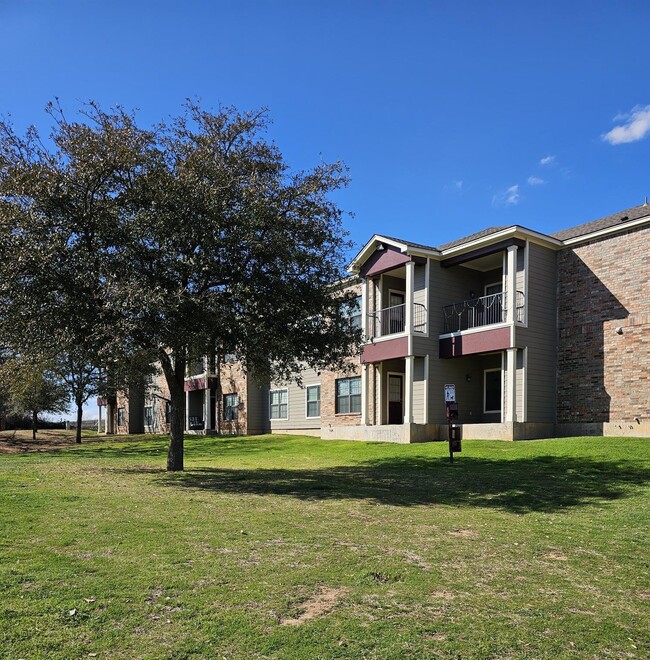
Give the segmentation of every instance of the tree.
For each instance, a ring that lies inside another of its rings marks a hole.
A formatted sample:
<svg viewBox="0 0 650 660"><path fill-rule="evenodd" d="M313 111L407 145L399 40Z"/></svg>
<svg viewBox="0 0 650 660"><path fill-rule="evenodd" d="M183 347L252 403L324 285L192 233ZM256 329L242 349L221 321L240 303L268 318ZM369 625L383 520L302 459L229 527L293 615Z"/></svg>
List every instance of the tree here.
<svg viewBox="0 0 650 660"><path fill-rule="evenodd" d="M87 338L98 354L96 364L122 362L139 353L159 361L171 394L171 427L167 469L183 470L184 386L187 362L195 356L224 351L236 354L257 377L290 379L306 364L317 369L343 365L357 350L360 332L351 330L348 318L355 299L335 284L344 278L343 250L348 246L342 226L342 212L328 194L347 184L347 173L340 163L318 165L310 171L292 173L276 146L262 137L268 123L266 111L241 113L230 107L213 114L190 102L179 116L148 131L138 127L133 116L120 109L106 113L94 104L85 107L83 121L71 122L51 108L56 121L52 135L53 151L43 146L34 129L20 140L5 122L0 145L0 220L4 227L0 249L0 273L8 284L0 286L0 302L15 310L19 299L25 328L51 328L50 332L61 333L60 308L70 311L66 327L73 344ZM77 309L74 288L64 278L75 280L84 292L84 303ZM36 292L38 304L27 301Z"/></svg>
<svg viewBox="0 0 650 660"><path fill-rule="evenodd" d="M29 414L32 420L32 434L35 441L38 428L39 415L43 413L64 413L68 411L69 402L67 389L48 366L40 363L36 360L19 356L15 356L0 366L0 378L4 384L9 398L11 410L14 414Z"/></svg>

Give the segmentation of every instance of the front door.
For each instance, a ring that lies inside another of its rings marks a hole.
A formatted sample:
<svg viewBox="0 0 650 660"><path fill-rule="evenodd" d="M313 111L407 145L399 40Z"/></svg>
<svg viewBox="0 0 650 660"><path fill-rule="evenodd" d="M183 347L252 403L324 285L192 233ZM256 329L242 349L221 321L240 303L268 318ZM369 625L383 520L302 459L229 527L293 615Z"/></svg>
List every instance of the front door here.
<svg viewBox="0 0 650 660"><path fill-rule="evenodd" d="M404 422L403 399L403 375L388 375L388 424L401 424Z"/></svg>

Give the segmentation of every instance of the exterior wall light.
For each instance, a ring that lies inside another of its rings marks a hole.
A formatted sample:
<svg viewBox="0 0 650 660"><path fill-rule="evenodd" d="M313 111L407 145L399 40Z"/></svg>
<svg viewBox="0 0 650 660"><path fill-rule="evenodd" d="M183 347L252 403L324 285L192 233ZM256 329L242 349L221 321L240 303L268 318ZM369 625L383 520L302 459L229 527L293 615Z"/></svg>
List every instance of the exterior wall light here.
<svg viewBox="0 0 650 660"><path fill-rule="evenodd" d="M615 329L616 334L621 335L623 334L623 329L621 326L617 326Z"/></svg>

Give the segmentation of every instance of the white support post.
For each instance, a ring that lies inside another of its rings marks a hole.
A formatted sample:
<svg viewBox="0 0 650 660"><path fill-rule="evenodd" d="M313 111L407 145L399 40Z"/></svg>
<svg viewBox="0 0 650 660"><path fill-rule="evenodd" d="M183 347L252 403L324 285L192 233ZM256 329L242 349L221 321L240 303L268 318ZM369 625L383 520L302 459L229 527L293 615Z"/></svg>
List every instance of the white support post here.
<svg viewBox="0 0 650 660"><path fill-rule="evenodd" d="M413 319L414 297L414 272L415 264L412 260L405 264L406 272L406 289L405 322L405 326L406 334L409 336L413 334Z"/></svg>
<svg viewBox="0 0 650 660"><path fill-rule="evenodd" d="M384 411L382 385L384 378L384 370L381 362L375 367L375 424L380 427L384 422Z"/></svg>
<svg viewBox="0 0 650 660"><path fill-rule="evenodd" d="M368 365L364 363L362 366L361 377L361 425L364 426L367 424L368 402Z"/></svg>
<svg viewBox="0 0 650 660"><path fill-rule="evenodd" d="M362 279L362 284L361 317L361 326L363 334L364 339L368 337L367 327L368 317L369 293L369 282L367 278Z"/></svg>
<svg viewBox="0 0 650 660"><path fill-rule="evenodd" d="M190 397L190 392L185 392L185 429L187 432L190 428L189 417L190 419L190 411L189 407Z"/></svg>
<svg viewBox="0 0 650 660"><path fill-rule="evenodd" d="M414 366L414 356L409 356L405 358L405 381L404 404L404 424L410 424L413 422L413 388Z"/></svg>
<svg viewBox="0 0 650 660"><path fill-rule="evenodd" d="M203 417L204 419L204 428L206 431L212 428L212 423L211 414L212 412L210 402L211 404L211 391L207 386L208 382L208 378L206 376L206 388L204 391L204 399L203 403L204 413Z"/></svg>
<svg viewBox="0 0 650 660"><path fill-rule="evenodd" d="M507 247L507 277L505 294L506 298L506 322L510 324L514 323L516 311L515 307L516 303L516 275L517 253L517 245Z"/></svg>
<svg viewBox="0 0 650 660"><path fill-rule="evenodd" d="M517 420L516 413L516 365L517 348L509 348L506 352L506 399L505 422L514 422Z"/></svg>
<svg viewBox="0 0 650 660"><path fill-rule="evenodd" d="M427 353L424 359L424 407L423 416L424 424L429 424L429 358L429 354Z"/></svg>
<svg viewBox="0 0 650 660"><path fill-rule="evenodd" d="M98 415L97 432L100 433L102 432L102 413L103 407L102 405L98 405Z"/></svg>

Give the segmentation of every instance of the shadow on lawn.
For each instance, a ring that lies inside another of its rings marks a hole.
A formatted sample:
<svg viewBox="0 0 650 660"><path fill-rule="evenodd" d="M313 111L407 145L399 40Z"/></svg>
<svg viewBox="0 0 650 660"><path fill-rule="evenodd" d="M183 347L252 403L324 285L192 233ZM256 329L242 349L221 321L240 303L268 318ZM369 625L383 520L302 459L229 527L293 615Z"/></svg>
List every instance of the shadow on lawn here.
<svg viewBox="0 0 650 660"><path fill-rule="evenodd" d="M598 461L579 458L547 456L514 460L463 458L451 466L446 459L402 458L381 459L355 466L343 466L313 470L200 468L181 473L167 473L156 480L163 485L179 488L197 489L215 492L263 495L285 495L306 500L349 499L364 499L383 504L402 506L441 504L493 507L518 513L549 512L629 496L634 489L650 481L650 471L631 463Z"/></svg>

